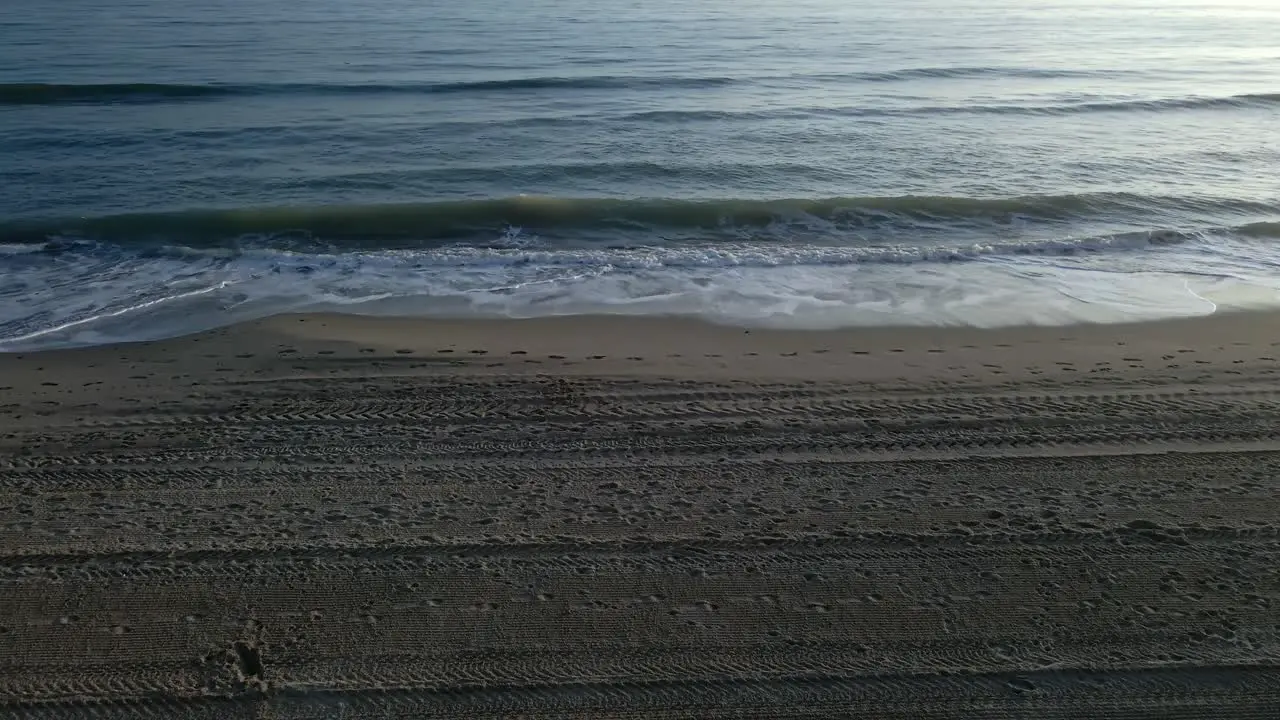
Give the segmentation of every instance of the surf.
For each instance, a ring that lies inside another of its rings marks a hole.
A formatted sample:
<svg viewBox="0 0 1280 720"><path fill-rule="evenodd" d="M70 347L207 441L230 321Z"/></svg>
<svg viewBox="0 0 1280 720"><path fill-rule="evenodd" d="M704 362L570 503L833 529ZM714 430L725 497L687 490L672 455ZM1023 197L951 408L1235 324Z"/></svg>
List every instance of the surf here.
<svg viewBox="0 0 1280 720"><path fill-rule="evenodd" d="M81 238L126 244L179 243L194 247L230 246L245 240L311 238L354 249L427 247L440 242L501 237L513 229L554 238L589 231L647 231L661 236L662 231L756 232L783 223L814 223L815 231L833 237L890 226L936 233L950 224L971 231L975 222L995 226L1125 218L1178 210L1203 214L1276 213L1278 207L1244 200L1147 196L1129 193L1098 193L997 198L910 196L707 200L576 198L529 196L476 200L447 200L418 203L242 208L123 214L82 218L12 220L0 223L0 244L44 243L55 238Z"/></svg>
<svg viewBox="0 0 1280 720"><path fill-rule="evenodd" d="M32 82L0 83L0 105L45 105L99 103L152 103L233 97L288 95L369 95L487 93L530 91L681 89L706 89L767 83L845 84L856 83L886 84L935 79L1009 78L1047 79L1096 77L1099 72L1064 69L981 67L919 67L893 70L837 73L797 73L786 75L761 74L736 76L694 75L534 75L522 77L431 82L298 83L165 83L143 82L61 83Z"/></svg>

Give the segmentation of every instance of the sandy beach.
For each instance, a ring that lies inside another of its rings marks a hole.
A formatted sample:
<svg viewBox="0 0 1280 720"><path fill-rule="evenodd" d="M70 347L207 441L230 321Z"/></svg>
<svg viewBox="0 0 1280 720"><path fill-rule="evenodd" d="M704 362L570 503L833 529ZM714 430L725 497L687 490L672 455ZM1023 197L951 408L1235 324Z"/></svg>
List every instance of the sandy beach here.
<svg viewBox="0 0 1280 720"><path fill-rule="evenodd" d="M747 330L673 319L604 317L449 321L287 315L170 341L0 356L0 715L30 717L1063 718L1273 718L1280 703L1280 314L1254 313L1136 325L1004 329L865 329L823 332Z"/></svg>

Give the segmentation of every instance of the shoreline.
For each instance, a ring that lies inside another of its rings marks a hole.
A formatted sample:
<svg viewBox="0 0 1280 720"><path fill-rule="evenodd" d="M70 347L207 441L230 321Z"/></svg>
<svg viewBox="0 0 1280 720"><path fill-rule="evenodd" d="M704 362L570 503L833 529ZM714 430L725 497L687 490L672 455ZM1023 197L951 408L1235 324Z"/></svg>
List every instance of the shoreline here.
<svg viewBox="0 0 1280 720"><path fill-rule="evenodd" d="M1153 373L1162 381L1193 378L1222 364L1192 356L1201 345L1219 355L1233 347L1259 346L1258 358L1230 357L1233 365L1269 357L1268 348L1280 346L1280 310L1242 310L1202 316L1125 323L995 327L858 327L827 330L748 328L683 317L584 315L512 319L496 318L445 319L326 313L283 314L168 339L28 351L0 352L0 371L20 380L36 363L58 373L88 362L91 370L106 370L121 363L148 363L158 356L200 372L234 373L265 370L274 363L307 364L314 370L336 375L359 370L358 359L392 364L410 374L465 371L486 374L653 375L670 371L704 376L805 378L878 382L927 378L945 383L1041 381L1096 369L1118 379Z"/></svg>
<svg viewBox="0 0 1280 720"><path fill-rule="evenodd" d="M739 258L748 264L720 274L713 263L705 269L688 257L616 259L624 269L568 281L558 269L546 278L538 257L568 264L602 262L594 250L467 248L446 252L440 259L353 254L335 266L333 257L274 253L237 255L231 267L137 285L139 277L114 275L108 286L81 288L74 273L64 278L68 292L34 298L0 317L10 337L0 341L0 352L64 348L88 342L109 343L170 338L317 307L369 317L409 317L440 322L599 317L689 319L717 325L772 330L830 331L855 328L1044 327L1155 322L1229 313L1280 310L1278 290L1251 270L1236 278L1220 259L1203 273L1194 272L1195 256L1179 259L1164 254L1118 255L1114 273L1102 255L1086 254L1070 263L1004 262L829 264L830 258L792 259L774 267L769 260ZM37 263L13 278L16 288L58 279L57 270ZM475 277L457 277L457 262L478 264ZM673 262L655 275L633 266ZM351 297L354 305L326 302ZM1247 256L1248 244L1230 250ZM669 253L695 252L672 246Z"/></svg>
<svg viewBox="0 0 1280 720"><path fill-rule="evenodd" d="M1280 703L1280 639L1274 627L1280 523L1280 313L1261 312L1127 325L987 329L744 330L679 319L601 317L479 321L289 314L166 341L0 355L0 711L49 718L167 713L193 717L316 717L340 708L372 716L571 717L629 716L970 718L973 706L1012 716L1168 718L1213 705L1220 718L1260 717Z"/></svg>
<svg viewBox="0 0 1280 720"><path fill-rule="evenodd" d="M1027 334L1048 336L1057 331L1075 331L1087 334L1110 334L1146 328L1204 325L1252 319L1267 323L1270 315L1280 319L1280 307L1224 307L1205 314L1110 321L1084 321L1061 323L1022 323L994 325L946 324L930 325L904 324L853 325L833 327L784 327L719 320L687 314L650 314L580 313L538 316L377 314L335 311L287 311L159 338L113 341L64 347L0 350L0 356L78 352L186 341L198 337L251 333L258 330L310 337L312 332L295 333L291 321L333 323L360 336L369 336L357 326L367 323L377 334L378 328L420 326L464 331L469 324L481 329L545 325L555 327L577 324L596 329L609 324L633 325L652 330L674 329L693 333L699 327L720 337L736 334L766 336L878 336L922 334L938 334L942 336ZM341 340L330 331L328 339Z"/></svg>

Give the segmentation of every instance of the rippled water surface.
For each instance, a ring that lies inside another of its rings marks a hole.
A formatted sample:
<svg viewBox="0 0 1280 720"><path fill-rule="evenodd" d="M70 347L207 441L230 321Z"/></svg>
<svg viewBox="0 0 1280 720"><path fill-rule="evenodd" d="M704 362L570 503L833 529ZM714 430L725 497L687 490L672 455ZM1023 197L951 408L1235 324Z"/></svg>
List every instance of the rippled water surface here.
<svg viewBox="0 0 1280 720"><path fill-rule="evenodd" d="M912 0L890 3L795 0L437 2L224 0L5 0L0 17L0 349L158 337L288 310L331 309L373 313L524 316L589 312L693 314L719 321L796 327L1102 321L1210 313L1217 308L1280 304L1280 4L1268 1Z"/></svg>

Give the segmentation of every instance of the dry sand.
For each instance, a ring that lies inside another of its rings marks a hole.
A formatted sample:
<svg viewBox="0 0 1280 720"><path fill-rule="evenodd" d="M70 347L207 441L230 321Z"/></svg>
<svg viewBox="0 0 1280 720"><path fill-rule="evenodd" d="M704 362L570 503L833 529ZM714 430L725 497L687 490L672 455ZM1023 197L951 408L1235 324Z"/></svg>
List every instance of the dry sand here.
<svg viewBox="0 0 1280 720"><path fill-rule="evenodd" d="M0 714L41 717L441 717L1274 718L1280 715L1280 314L1253 314L1133 326L1003 330L746 331L681 321L608 318L458 322L292 315L171 341L0 357Z"/></svg>

